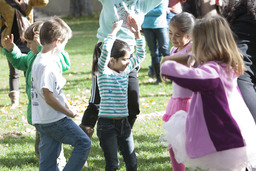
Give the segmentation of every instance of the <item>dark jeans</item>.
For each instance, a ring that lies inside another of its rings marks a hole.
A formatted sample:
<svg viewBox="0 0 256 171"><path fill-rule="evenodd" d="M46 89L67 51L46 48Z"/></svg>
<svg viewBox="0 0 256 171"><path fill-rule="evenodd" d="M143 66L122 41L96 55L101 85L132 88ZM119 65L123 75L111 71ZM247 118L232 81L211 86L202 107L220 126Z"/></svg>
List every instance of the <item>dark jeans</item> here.
<svg viewBox="0 0 256 171"><path fill-rule="evenodd" d="M120 149L120 151L123 156L124 161L126 165L126 170L129 171L136 171L137 169L137 160L135 152L134 143L131 128L127 118L117 119L105 118L101 118L101 116L98 120L97 129L97 135L99 139L100 143L100 145L104 153L106 166L105 165L105 170L108 171L115 171L117 170L119 166L118 153L118 149Z"/></svg>
<svg viewBox="0 0 256 171"><path fill-rule="evenodd" d="M160 63L162 55L163 56L167 56L170 54L169 47L169 39L168 32L167 28L161 28L153 29L143 28L143 32L145 36L150 52L151 56L152 64L159 63Z"/></svg>
<svg viewBox="0 0 256 171"><path fill-rule="evenodd" d="M135 69L129 74L128 91L128 108L129 114L128 119L131 126L132 128L133 126L138 114L140 113L139 106L139 86L138 82L137 69ZM89 127L94 128L96 124L98 117L99 110L100 98L97 82L97 78L93 76L92 81L91 96L89 102L89 104L87 108L84 112L84 114L82 120L82 124Z"/></svg>
<svg viewBox="0 0 256 171"><path fill-rule="evenodd" d="M256 104L255 106L256 98L256 86L255 88L256 83L256 79L254 75L249 74L249 72L245 72L244 75L240 76L237 81L238 81L238 85L241 93L245 102L251 113L256 123Z"/></svg>

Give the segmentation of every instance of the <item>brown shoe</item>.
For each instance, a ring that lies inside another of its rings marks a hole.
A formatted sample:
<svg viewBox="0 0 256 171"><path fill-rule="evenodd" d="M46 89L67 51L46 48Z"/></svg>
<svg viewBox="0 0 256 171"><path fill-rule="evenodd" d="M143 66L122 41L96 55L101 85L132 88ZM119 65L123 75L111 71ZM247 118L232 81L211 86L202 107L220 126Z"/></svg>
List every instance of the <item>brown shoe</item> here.
<svg viewBox="0 0 256 171"><path fill-rule="evenodd" d="M87 134L90 139L91 139L92 136L94 132L94 128L92 128L88 126L82 125L84 124L80 124L79 127Z"/></svg>

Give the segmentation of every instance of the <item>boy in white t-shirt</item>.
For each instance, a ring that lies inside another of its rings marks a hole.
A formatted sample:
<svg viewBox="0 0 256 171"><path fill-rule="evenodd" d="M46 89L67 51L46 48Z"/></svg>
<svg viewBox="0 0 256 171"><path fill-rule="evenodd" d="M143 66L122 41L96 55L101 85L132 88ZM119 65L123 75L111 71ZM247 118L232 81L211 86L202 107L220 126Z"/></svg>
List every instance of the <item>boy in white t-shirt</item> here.
<svg viewBox="0 0 256 171"><path fill-rule="evenodd" d="M39 170L58 170L57 165L57 158L60 152L62 143L69 144L75 147L64 169L65 170L73 170L71 171L81 170L89 154L91 145L90 139L88 137L70 118L74 118L76 115L69 109L67 101L62 91L62 89L66 81L62 76L62 72L56 62L58 53L64 48L68 40L71 36L71 31L68 25L58 17L58 22L51 20L44 23L40 31L40 39L42 46L42 50L38 55L33 64L31 75L31 88L32 110L32 123L40 134L41 141L39 146L40 156Z"/></svg>

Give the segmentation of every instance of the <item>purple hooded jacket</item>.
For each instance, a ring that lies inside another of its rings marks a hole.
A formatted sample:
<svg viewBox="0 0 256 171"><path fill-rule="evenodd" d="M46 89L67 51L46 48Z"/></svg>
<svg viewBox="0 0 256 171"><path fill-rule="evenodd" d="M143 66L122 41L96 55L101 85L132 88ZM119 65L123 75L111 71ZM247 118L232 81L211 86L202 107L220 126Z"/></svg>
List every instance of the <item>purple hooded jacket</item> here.
<svg viewBox="0 0 256 171"><path fill-rule="evenodd" d="M189 157L196 158L212 153L216 152L245 146L245 143L238 125L232 114L244 115L244 112L249 112L241 96L238 91L236 83L236 77L232 68L229 75L224 64L219 64L213 61L205 63L205 64L197 68L189 68L173 61L168 61L162 64L161 69L162 75L172 80L179 85L185 88L192 90L193 92L191 103L186 122L186 150ZM242 108L242 111L237 109Z"/></svg>

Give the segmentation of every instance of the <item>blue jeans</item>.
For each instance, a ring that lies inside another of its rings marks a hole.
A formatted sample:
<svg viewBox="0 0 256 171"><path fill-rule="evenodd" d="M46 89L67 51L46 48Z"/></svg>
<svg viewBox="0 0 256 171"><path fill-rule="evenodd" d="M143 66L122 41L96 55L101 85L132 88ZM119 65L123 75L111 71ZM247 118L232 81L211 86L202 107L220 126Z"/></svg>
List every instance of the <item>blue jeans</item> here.
<svg viewBox="0 0 256 171"><path fill-rule="evenodd" d="M105 168L106 171L115 171L117 170L119 166L118 153L118 149L120 149L121 153L123 156L124 161L126 165L126 170L129 171L136 171L137 169L137 159L136 157L134 145L133 138L130 125L127 118L118 119L104 118L99 117L97 125L97 135L99 139L100 143L100 145L104 153L106 165Z"/></svg>
<svg viewBox="0 0 256 171"><path fill-rule="evenodd" d="M150 52L151 56L152 64L158 63L159 64L162 56L166 56L170 55L169 48L169 41L168 32L168 28L161 28L153 29L143 28L143 30Z"/></svg>
<svg viewBox="0 0 256 171"><path fill-rule="evenodd" d="M91 146L91 142L88 136L82 131L80 127L69 118L65 117L59 121L47 124L35 124L36 129L40 134L40 141L39 148L40 156L39 171L58 171L57 163L57 159L60 153L62 143L72 145L74 148L72 153L63 171L80 171L88 157L90 150Z"/></svg>

